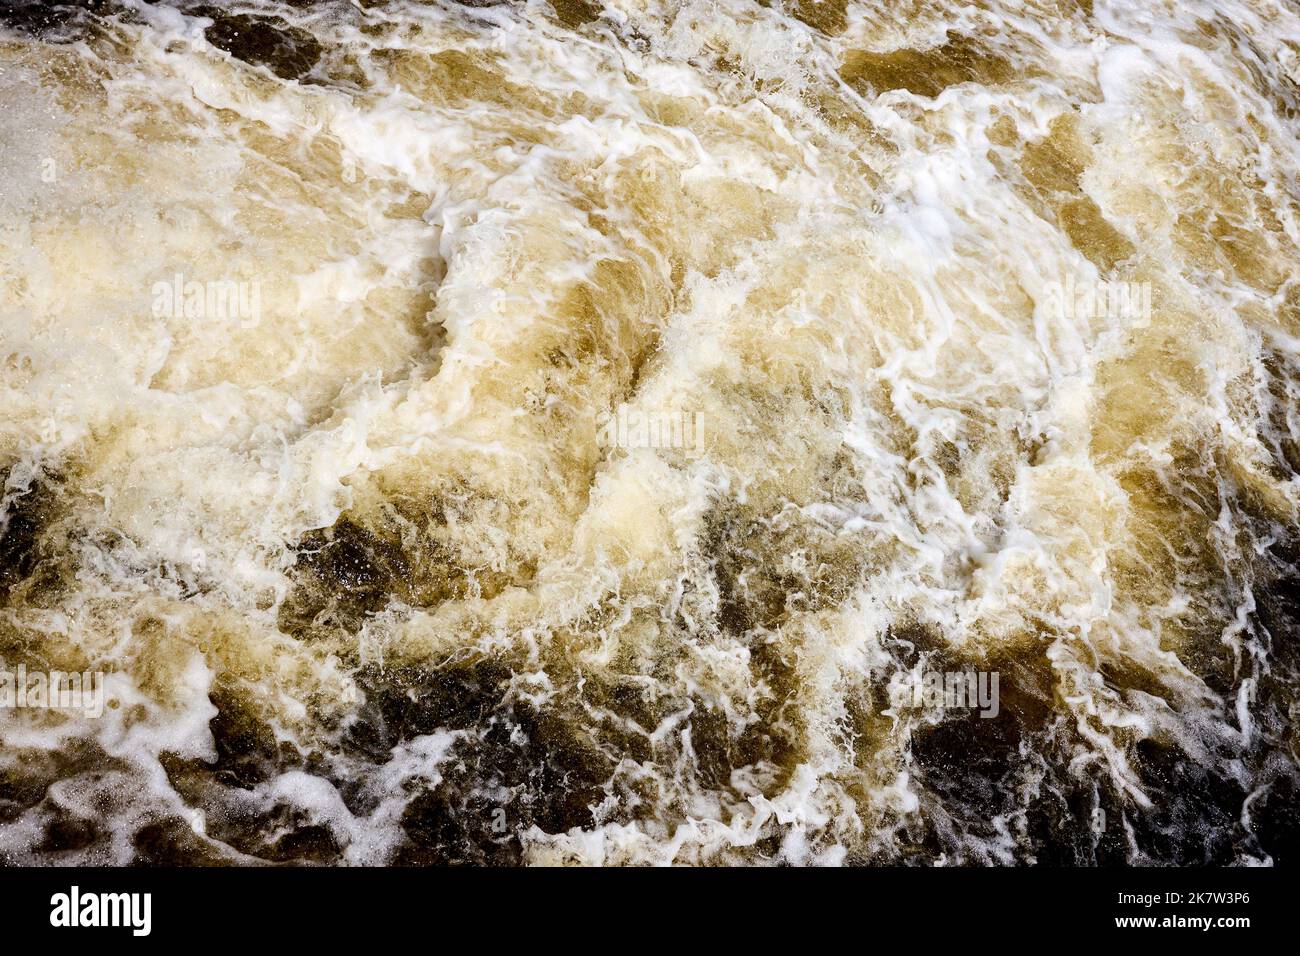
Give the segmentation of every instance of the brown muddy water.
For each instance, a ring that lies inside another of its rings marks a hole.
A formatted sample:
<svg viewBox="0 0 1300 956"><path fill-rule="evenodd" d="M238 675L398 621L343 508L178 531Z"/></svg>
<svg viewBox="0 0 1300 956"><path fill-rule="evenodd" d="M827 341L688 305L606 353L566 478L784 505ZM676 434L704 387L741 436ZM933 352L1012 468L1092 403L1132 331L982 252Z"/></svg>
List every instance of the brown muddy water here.
<svg viewBox="0 0 1300 956"><path fill-rule="evenodd" d="M1266 864L1297 858L1300 707L1300 10L1292 0L521 0L0 2L0 658L0 855L9 863L641 864ZM30 681L101 674L99 706L55 707Z"/></svg>

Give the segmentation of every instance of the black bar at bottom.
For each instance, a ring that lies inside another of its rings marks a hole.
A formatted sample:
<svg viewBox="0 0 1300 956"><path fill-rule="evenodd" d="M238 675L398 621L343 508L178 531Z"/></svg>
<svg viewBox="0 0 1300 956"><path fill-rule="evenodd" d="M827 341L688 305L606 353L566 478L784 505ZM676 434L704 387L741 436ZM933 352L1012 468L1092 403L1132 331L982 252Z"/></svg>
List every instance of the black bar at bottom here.
<svg viewBox="0 0 1300 956"><path fill-rule="evenodd" d="M1226 941L1256 930L1284 932L1295 923L1290 874L1274 869L1071 869L637 870L195 869L45 869L0 869L7 929L88 943L94 937L128 945L152 942L290 944L383 938L384 945L449 943L468 932L456 948L498 950L505 936L556 943L555 935L618 947L630 939L670 938L698 943L703 934L734 945L738 937L775 931L815 941L839 924L868 947L876 930L940 942L949 936L1011 940L1007 935L1043 929L1054 939L1158 938L1193 933Z"/></svg>

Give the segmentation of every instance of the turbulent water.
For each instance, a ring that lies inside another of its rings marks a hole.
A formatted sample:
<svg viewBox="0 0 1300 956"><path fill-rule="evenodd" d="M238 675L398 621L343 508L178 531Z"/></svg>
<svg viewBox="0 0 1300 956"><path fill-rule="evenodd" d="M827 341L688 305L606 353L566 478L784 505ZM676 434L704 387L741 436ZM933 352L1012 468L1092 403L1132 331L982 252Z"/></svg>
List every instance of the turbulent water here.
<svg viewBox="0 0 1300 956"><path fill-rule="evenodd" d="M1300 537L1300 9L1293 0L474 0L3 1L0 5L0 652L7 670L103 673L103 713L17 705L0 710L0 854L14 863L1270 864L1300 856ZM998 706L979 709L890 694L902 674L997 676Z"/></svg>

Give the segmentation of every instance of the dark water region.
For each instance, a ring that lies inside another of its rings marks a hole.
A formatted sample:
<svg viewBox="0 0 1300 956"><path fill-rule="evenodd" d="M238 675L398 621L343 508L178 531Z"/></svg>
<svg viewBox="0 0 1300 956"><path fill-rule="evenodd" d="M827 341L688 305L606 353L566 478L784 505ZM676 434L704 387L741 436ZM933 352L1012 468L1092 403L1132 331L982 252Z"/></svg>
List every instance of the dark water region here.
<svg viewBox="0 0 1300 956"><path fill-rule="evenodd" d="M282 79L294 80L305 76L318 61L321 51L320 46L309 32L293 27L275 16L262 17L231 12L216 5L181 1L170 4L190 16L209 18L212 22L204 31L205 38L216 47L247 63L267 67ZM130 21L134 11L112 0L74 0L68 3L19 0L7 1L0 5L0 24L52 42L69 42L92 31L109 17L125 17ZM288 7L305 8L317 5L313 0L285 0Z"/></svg>

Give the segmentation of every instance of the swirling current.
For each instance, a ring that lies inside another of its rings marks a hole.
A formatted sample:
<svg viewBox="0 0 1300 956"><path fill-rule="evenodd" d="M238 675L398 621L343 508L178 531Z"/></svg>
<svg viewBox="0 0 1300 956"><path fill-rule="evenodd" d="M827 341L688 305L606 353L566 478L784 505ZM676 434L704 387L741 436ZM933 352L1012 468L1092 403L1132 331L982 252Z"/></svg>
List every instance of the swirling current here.
<svg viewBox="0 0 1300 956"><path fill-rule="evenodd" d="M113 0L0 3L0 848L24 864L1270 864L1297 858L1300 734L1300 7L1288 0Z"/></svg>

